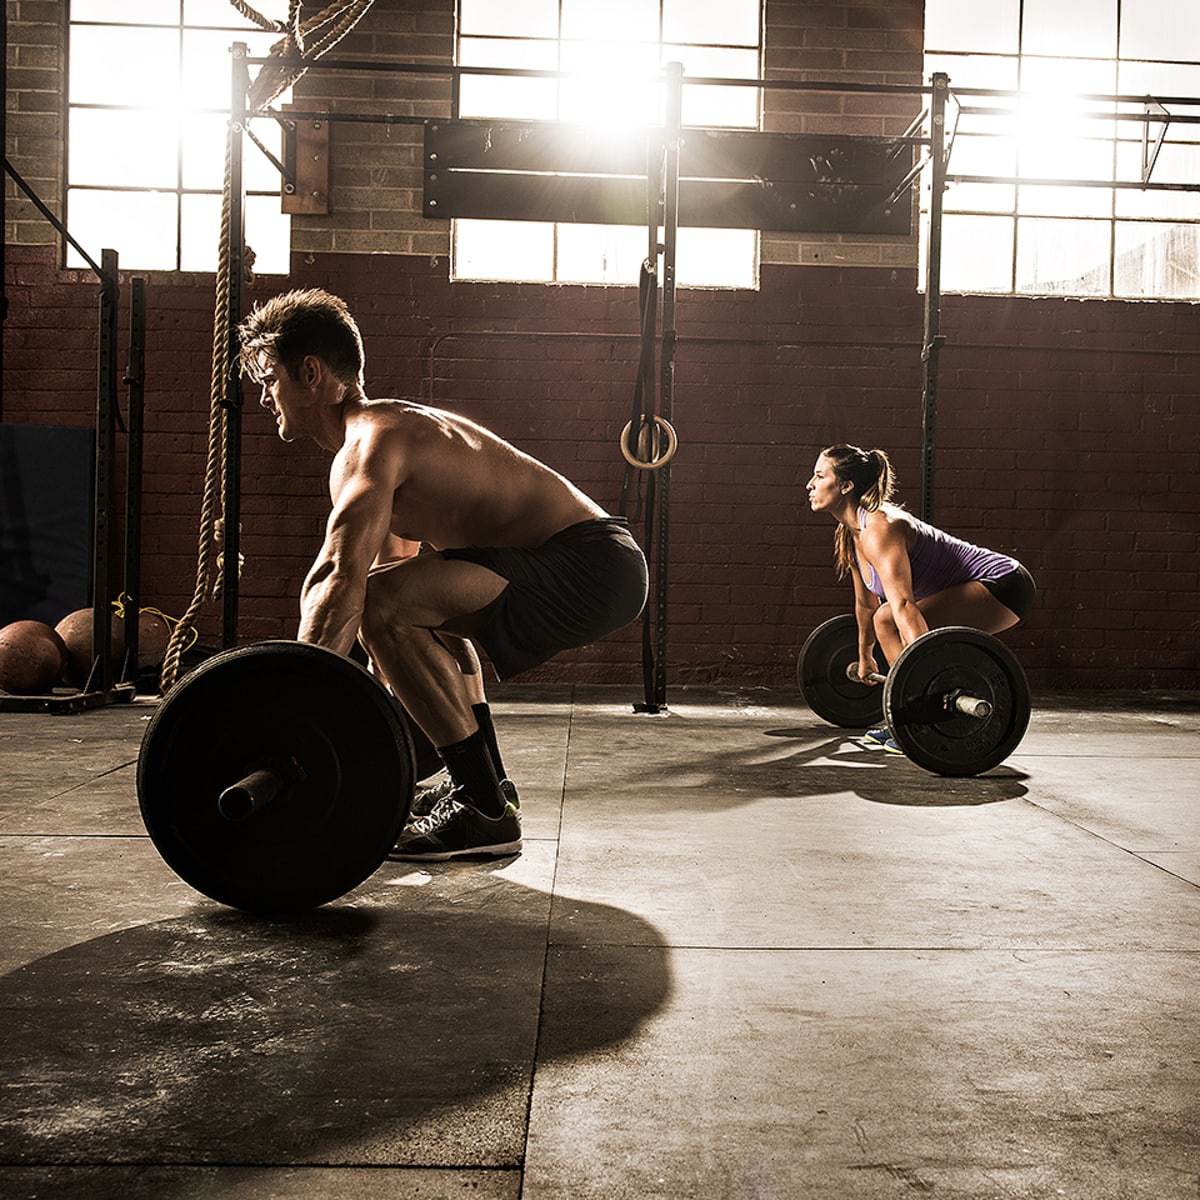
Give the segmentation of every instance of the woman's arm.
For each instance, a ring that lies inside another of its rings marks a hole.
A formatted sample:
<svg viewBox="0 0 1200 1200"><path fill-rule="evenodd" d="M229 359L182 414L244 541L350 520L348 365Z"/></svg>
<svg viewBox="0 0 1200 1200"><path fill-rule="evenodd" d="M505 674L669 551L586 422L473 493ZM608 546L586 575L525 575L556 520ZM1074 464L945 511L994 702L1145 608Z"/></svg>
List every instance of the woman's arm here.
<svg viewBox="0 0 1200 1200"><path fill-rule="evenodd" d="M861 551L873 567L879 579L903 643L905 647L928 630L928 626L914 596L908 544L908 528L904 521L890 516L882 509L867 515L860 538Z"/></svg>
<svg viewBox="0 0 1200 1200"><path fill-rule="evenodd" d="M869 682L866 677L878 670L874 656L876 640L874 629L874 615L880 603L879 599L867 587L862 577L860 568L856 565L851 571L855 598L854 612L858 628L858 668L861 677Z"/></svg>

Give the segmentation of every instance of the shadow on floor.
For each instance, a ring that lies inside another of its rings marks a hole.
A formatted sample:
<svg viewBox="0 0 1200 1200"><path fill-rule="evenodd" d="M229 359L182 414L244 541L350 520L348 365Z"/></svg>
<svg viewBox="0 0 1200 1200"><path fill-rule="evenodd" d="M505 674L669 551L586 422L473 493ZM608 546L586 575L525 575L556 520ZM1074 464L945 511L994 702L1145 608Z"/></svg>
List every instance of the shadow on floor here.
<svg viewBox="0 0 1200 1200"><path fill-rule="evenodd" d="M1002 764L979 776L951 777L931 774L900 756L886 754L882 751L863 751L852 743L849 735L842 734L799 751L784 761L794 768L807 767L805 779L820 773L820 785L812 788L812 792L849 791L870 802L915 807L976 806L1021 798L1027 794L1028 774ZM766 737L809 739L811 729L773 729L764 731ZM773 760L772 767L782 766L781 760ZM878 776L875 780L863 776Z"/></svg>
<svg viewBox="0 0 1200 1200"><path fill-rule="evenodd" d="M272 922L230 910L199 908L187 917L120 930L34 961L0 979L0 1056L5 1064L7 1116L0 1133L0 1161L10 1163L352 1163L513 1166L521 1163L546 958L548 896L506 881L484 906L449 898L397 908L327 907L294 922ZM612 943L648 946L636 979L615 971L611 944L576 950L588 986L577 988L578 1019L559 1056L581 1054L622 1041L663 1004L671 990L666 948L651 925L619 909L580 902Z"/></svg>

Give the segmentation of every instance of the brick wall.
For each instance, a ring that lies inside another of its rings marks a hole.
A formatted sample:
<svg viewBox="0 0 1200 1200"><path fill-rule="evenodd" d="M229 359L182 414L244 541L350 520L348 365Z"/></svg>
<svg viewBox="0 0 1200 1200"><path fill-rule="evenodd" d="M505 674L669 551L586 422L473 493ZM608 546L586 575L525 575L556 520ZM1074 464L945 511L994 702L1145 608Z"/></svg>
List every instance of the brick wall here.
<svg viewBox="0 0 1200 1200"><path fill-rule="evenodd" d="M1195 618L1200 500L1198 308L1193 305L947 297L944 305L936 519L950 530L1020 556L1041 583L1040 603L1027 625L1008 634L1037 687L1195 687L1198 643ZM918 506L921 385L921 311L912 241L776 238L767 238L759 292L683 291L679 295L675 415L682 444L673 468L669 680L782 685L794 679L796 650L814 624L849 607L850 589L833 578L830 527L807 512L802 488L820 446L839 439L886 447L900 470L902 499ZM364 326L371 392L427 398L481 419L570 476L612 509L619 503L624 469L616 439L629 414L637 352L635 289L450 284L445 227L419 218L419 160L394 131L395 157L339 131L335 142L334 215L296 220L292 276L256 280L248 301L292 285L320 284L347 296ZM150 275L143 599L180 614L191 596L207 427L212 276ZM2 419L87 425L94 405L96 286L87 273L58 270L49 229L16 200L8 206ZM243 639L293 635L299 585L320 540L326 508L323 452L279 443L249 394L244 445ZM819 5L771 1L767 69L882 79L919 72L919 23L910 4ZM41 73L10 77L8 152L54 196L58 150ZM639 633L635 628L543 667L539 677L640 683ZM439 54L447 33L439 4L386 17L413 26L362 33L354 53ZM9 4L10 73L25 46L52 46L58 5L22 0ZM802 113L775 113L776 127L836 128L850 114L812 104ZM215 645L218 615L210 607L202 621L203 640ZM891 128L892 112L854 114ZM421 92L413 110L441 102Z"/></svg>

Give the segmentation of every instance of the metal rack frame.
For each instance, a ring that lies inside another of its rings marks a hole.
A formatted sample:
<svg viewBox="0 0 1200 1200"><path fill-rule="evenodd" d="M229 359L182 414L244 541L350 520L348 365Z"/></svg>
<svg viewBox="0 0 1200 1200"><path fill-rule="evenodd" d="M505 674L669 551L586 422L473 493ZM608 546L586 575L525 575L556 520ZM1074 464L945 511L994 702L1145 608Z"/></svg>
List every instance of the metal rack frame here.
<svg viewBox="0 0 1200 1200"><path fill-rule="evenodd" d="M989 89L950 89L948 74L938 72L927 85L856 84L835 82L694 77L688 83L776 90L913 96L925 106L900 138L861 139L915 148L918 158L890 198L897 201L928 167L930 177L927 249L924 270L920 516L933 519L936 477L939 357L946 340L941 331L941 277L943 204L946 185L952 182L1032 182L952 174L948 169L955 131L946 127L950 97L998 97L1018 94ZM355 70L449 77L451 88L449 121L459 120L460 81L465 74L566 79L566 72L334 59L315 61L250 58L243 43L233 46L232 129L239 135L246 131L251 116L269 116L283 125L303 120L428 126L431 118L392 114L309 112L292 105L286 114L267 109L259 114L248 114L249 66L272 62L305 70ZM657 405L668 420L673 406L673 371L678 335L675 325L675 239L678 221L679 147L688 130L680 124L682 71L673 66L662 79L667 88L667 120L660 134L666 151L659 192L662 220L652 204L648 206L650 256L662 258L662 300L657 336L661 344ZM640 711L660 711L666 701L666 669L670 464L660 470L652 601L655 646L646 659L646 700ZM226 477L226 547L223 582L225 646L236 643L239 499L237 470L230 468ZM230 327L234 331L242 316L241 257L244 199L240 185L242 138L234 137L232 159L237 180L230 209L229 241L239 259L231 268ZM1149 147L1150 123L1164 121L1165 103L1200 103L1191 98L1091 97L1102 100L1144 103L1142 114L1124 117L1144 122L1143 181L1133 185L1146 189L1178 187L1148 182L1167 129ZM225 405L229 413L227 463L236 464L240 439L241 385L234 366L227 384ZM254 141L294 188L295 176L254 137ZM647 166L647 189L655 186Z"/></svg>

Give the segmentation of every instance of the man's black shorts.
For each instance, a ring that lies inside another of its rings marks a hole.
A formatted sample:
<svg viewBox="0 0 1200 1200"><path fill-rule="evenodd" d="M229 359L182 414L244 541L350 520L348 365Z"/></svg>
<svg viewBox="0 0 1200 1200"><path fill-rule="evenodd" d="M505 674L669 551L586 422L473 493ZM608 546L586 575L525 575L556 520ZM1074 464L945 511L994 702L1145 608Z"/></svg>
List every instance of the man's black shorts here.
<svg viewBox="0 0 1200 1200"><path fill-rule="evenodd" d="M484 612L481 625L472 636L486 652L501 680L543 663L563 650L590 644L633 621L641 612L647 598L648 574L645 559L624 518L599 518L568 526L537 548L464 548L441 550L442 558L476 562L508 580L510 584Z"/></svg>

